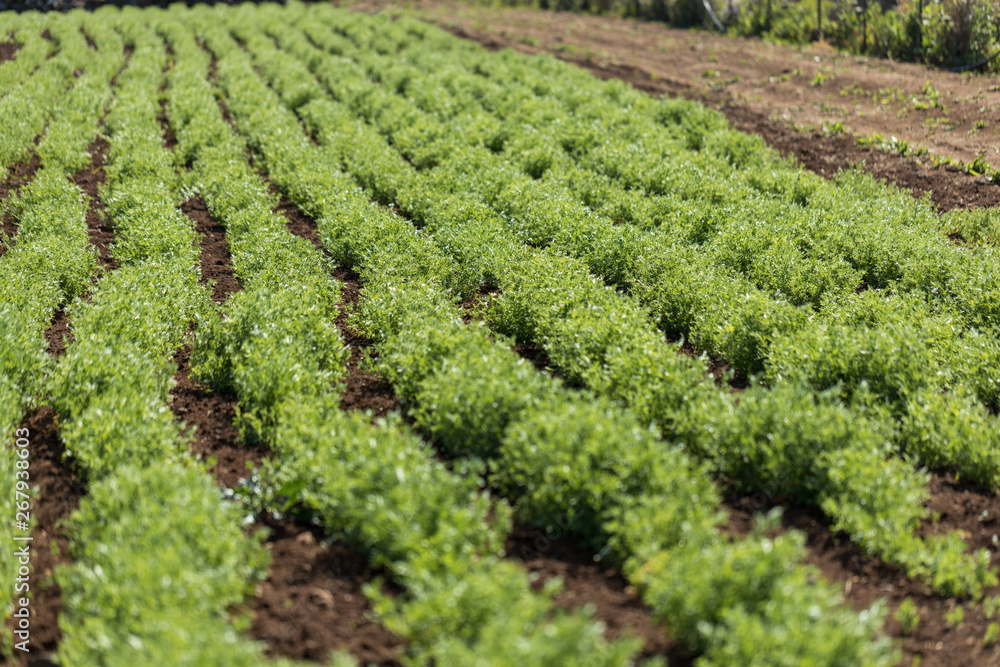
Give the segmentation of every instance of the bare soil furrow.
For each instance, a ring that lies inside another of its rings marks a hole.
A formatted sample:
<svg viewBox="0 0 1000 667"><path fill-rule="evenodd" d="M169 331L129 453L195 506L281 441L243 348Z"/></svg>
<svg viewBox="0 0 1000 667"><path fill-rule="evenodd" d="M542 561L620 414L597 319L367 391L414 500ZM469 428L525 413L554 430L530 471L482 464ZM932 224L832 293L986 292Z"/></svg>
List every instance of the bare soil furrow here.
<svg viewBox="0 0 1000 667"><path fill-rule="evenodd" d="M166 110L167 103L165 97L159 101L161 110L157 118L161 126L163 135L163 143L165 148L172 151L176 148L178 142L172 128L169 125L167 121ZM166 87L166 81L160 88L161 93Z"/></svg>
<svg viewBox="0 0 1000 667"><path fill-rule="evenodd" d="M72 329L71 329L68 316L64 308L60 308L54 314L49 327L44 331L45 338L48 344L47 351L53 357L61 357L65 352L66 346L74 340Z"/></svg>
<svg viewBox="0 0 1000 667"><path fill-rule="evenodd" d="M19 163L10 168L7 176L0 184L0 210L2 214L3 237L0 246L0 256L6 253L8 249L16 244L17 224L10 212L6 210L6 203L10 197L17 194L21 188L28 184L33 180L35 173L41 165L38 155L33 151L28 160Z"/></svg>
<svg viewBox="0 0 1000 667"><path fill-rule="evenodd" d="M19 45L13 40L9 40L0 42L0 63L15 59L17 54L20 49Z"/></svg>
<svg viewBox="0 0 1000 667"><path fill-rule="evenodd" d="M238 399L234 394L218 392L190 378L189 358L192 350L189 344L175 354L174 361L178 367L171 392L171 408L178 420L195 429L191 451L205 459L215 461L208 469L222 485L232 488L250 475L250 466L258 466L270 453L264 448L245 445L238 441L238 433L234 423ZM211 285L213 302L223 304L232 293L241 289L233 273L225 229L211 218L203 201L198 197L193 197L182 204L180 209L194 222L200 241L201 283Z"/></svg>
<svg viewBox="0 0 1000 667"><path fill-rule="evenodd" d="M357 332L348 321L349 315L356 306L360 295L361 286L358 275L352 270L340 267L334 271L334 276L344 284L341 293L344 307L337 319L336 323L351 351L348 363L348 374L341 396L341 407L346 410L366 410L372 413L373 419L401 409L402 405L392 386L382 377L367 369L366 355L371 355L374 342L369 338Z"/></svg>
<svg viewBox="0 0 1000 667"><path fill-rule="evenodd" d="M341 407L346 410L369 410L375 418L400 409L401 404L392 387L382 378L368 370L365 358L371 351L373 341L367 337L358 333L349 323L349 316L357 305L361 288L360 279L357 273L345 267L337 266L332 275L344 284L341 291L342 307L336 323L351 352L348 363L348 372L341 398ZM315 221L292 203L262 174L274 194L281 196L276 211L285 217L287 229L292 233L311 242L318 250L323 250L323 243L319 236Z"/></svg>
<svg viewBox="0 0 1000 667"><path fill-rule="evenodd" d="M250 477L253 468L259 467L263 460L271 456L271 452L265 448L241 443L234 422L236 414L237 397L233 394L218 392L191 379L189 361L191 350L190 346L185 346L174 355L174 362L179 366L174 378L175 385L171 390L171 408L177 420L194 429L194 436L191 446L191 451L205 460L214 462L207 468L220 484L228 488L235 488L242 480Z"/></svg>
<svg viewBox="0 0 1000 667"><path fill-rule="evenodd" d="M195 429L192 451L203 458L215 460L209 469L221 485L232 488L251 474L248 466L258 466L269 453L265 448L243 445L238 440L238 433L234 423L238 398L233 394L219 392L199 383L190 377L189 359L192 347L188 345L179 350L173 357L178 369L174 377L175 384L171 391L171 408L178 420ZM199 235L200 249L201 282L206 285L211 284L212 298L218 305L224 303L232 293L241 289L234 275L224 227L212 219L201 197L194 197L181 204L181 210L192 220Z"/></svg>
<svg viewBox="0 0 1000 667"><path fill-rule="evenodd" d="M88 204L86 219L91 242L98 252L98 264L105 271L116 269L118 265L111 252L111 247L114 242L114 231L105 215L105 208L99 194L99 188L107 180L104 172L105 158L109 145L105 137L99 136L86 148L91 156L90 164L73 175L73 180L87 196ZM99 277L95 275L93 280L95 285Z"/></svg>
<svg viewBox="0 0 1000 667"><path fill-rule="evenodd" d="M342 543L330 540L317 528L286 521L270 521L267 525L271 532L269 539L272 557L268 578L259 588L259 594L249 603L254 615L250 633L254 638L268 643L268 655L324 662L332 650L346 650L362 663L393 667L400 664L403 641L386 629L373 617L362 587L384 573L373 569L366 557Z"/></svg>
<svg viewBox="0 0 1000 667"><path fill-rule="evenodd" d="M193 221L201 240L200 266L201 265L202 284L212 283L212 297L215 302L221 304L234 292L242 289L234 274L231 262L231 256L224 227L212 218L204 201L196 195L181 204L181 211Z"/></svg>
<svg viewBox="0 0 1000 667"><path fill-rule="evenodd" d="M638 637L643 643L641 657L666 656L670 665L691 665L691 658L669 636L663 626L655 621L650 610L641 600L639 592L614 568L595 560L593 550L564 535L516 524L505 545L507 557L521 562L524 568L538 576L533 585L537 590L558 576L564 585L555 598L557 605L566 609L577 609L590 604L594 610L594 618L605 624L607 638Z"/></svg>

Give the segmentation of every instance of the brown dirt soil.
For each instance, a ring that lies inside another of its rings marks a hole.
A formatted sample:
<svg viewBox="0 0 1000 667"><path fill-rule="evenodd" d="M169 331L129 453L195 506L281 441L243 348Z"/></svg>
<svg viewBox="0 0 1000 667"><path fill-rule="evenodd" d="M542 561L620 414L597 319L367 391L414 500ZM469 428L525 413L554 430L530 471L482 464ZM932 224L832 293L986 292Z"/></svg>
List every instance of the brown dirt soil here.
<svg viewBox="0 0 1000 667"><path fill-rule="evenodd" d="M520 561L528 571L538 576L533 585L537 590L556 577L562 578L563 585L555 600L558 605L566 609L575 609L588 605L593 606L595 619L604 623L606 627L605 635L611 640L628 636L640 638L643 642L642 657L667 656L670 665L690 665L690 658L665 633L662 626L656 623L649 609L641 601L639 594L617 570L594 561L592 550L566 537L552 536L543 530L516 525L505 544L507 557Z"/></svg>
<svg viewBox="0 0 1000 667"><path fill-rule="evenodd" d="M189 359L191 350L190 346L186 346L175 354L174 359L178 369L174 376L175 385L171 390L171 408L177 420L195 429L191 450L206 460L210 458L216 462L207 469L226 488L233 488L250 474L249 466L258 467L265 458L270 458L271 453L263 447L245 445L238 442L238 435L234 422L237 399L235 395L217 392L191 379Z"/></svg>
<svg viewBox="0 0 1000 667"><path fill-rule="evenodd" d="M123 51L125 58L122 65L112 78L109 83L112 89L116 87L118 79L128 66L135 49L134 45L126 44ZM104 112L102 115L102 122L107 113L111 101L105 107ZM96 50L96 45L94 47Z"/></svg>
<svg viewBox="0 0 1000 667"><path fill-rule="evenodd" d="M341 291L342 307L336 323L350 349L348 372L341 398L341 408L345 410L370 410L374 419L400 409L401 404L392 387L382 378L368 370L365 363L365 356L374 342L355 331L348 322L349 316L357 304L361 287L358 276L353 270L339 266L332 271L335 278L344 284ZM285 217L287 231L309 241L316 248L325 252L314 220L281 194L278 189L263 173L259 172L273 193L281 198L275 211Z"/></svg>
<svg viewBox="0 0 1000 667"><path fill-rule="evenodd" d="M163 139L163 144L166 149L173 151L176 147L178 143L174 132L169 123L167 116L167 101L166 97L162 97L159 102L160 110L157 119L162 129ZM169 63L163 74L163 79L157 91L162 93L168 88L168 82L166 78L167 71L169 68ZM168 43L167 47L171 57L174 53Z"/></svg>
<svg viewBox="0 0 1000 667"><path fill-rule="evenodd" d="M489 306L491 300L499 296L500 291L494 287L489 285L483 285L478 289L477 293L470 295L458 304L463 310L463 320L467 323L471 321L481 321L484 315L483 310Z"/></svg>
<svg viewBox="0 0 1000 667"><path fill-rule="evenodd" d="M100 198L98 188L105 183L106 178L104 173L105 157L109 145L106 139L99 136L86 148L91 156L90 165L74 174L73 179L77 186L81 188L87 196L89 204L86 214L86 220L92 245L98 250L98 265L106 271L118 268L116 260L111 256L111 246L114 242L114 232L104 214L105 207ZM96 284L97 277L95 275L94 280Z"/></svg>
<svg viewBox="0 0 1000 667"><path fill-rule="evenodd" d="M845 536L830 532L830 521L818 508L784 507L783 529L797 529L806 536L806 562L818 568L825 578L839 588L849 603L859 611L867 608L880 599L886 599L890 613L886 626L887 633L901 642L903 657L902 665L909 665L918 655L923 666L944 667L955 665L992 665L1000 663L1000 645L985 649L982 640L991 619L986 618L981 607L966 600L949 599L936 594L924 583L910 578L898 568L868 555ZM941 516L934 526L928 521L918 534L924 535L955 530L965 531L970 548L989 548L994 569L1000 564L1000 555L992 540L1000 531L1000 492L984 492L959 484L950 476L934 476L929 486L931 497L927 507ZM728 533L745 536L753 526L753 514L775 507L776 501L759 496L730 499L726 504L729 514ZM906 597L912 598L920 613L920 621L912 635L904 636L901 625L892 616ZM957 606L963 606L964 622L957 628L950 627L944 616ZM1000 595L1000 587L994 587L987 595Z"/></svg>
<svg viewBox="0 0 1000 667"><path fill-rule="evenodd" d="M164 98L160 103L161 111L157 119L163 129L163 144L166 149L173 151L176 147L178 142L174 133L167 120L166 111L166 101ZM166 89L166 82L164 82L161 91Z"/></svg>
<svg viewBox="0 0 1000 667"><path fill-rule="evenodd" d="M16 55L20 48L17 43L12 40L0 42L0 63L15 59Z"/></svg>
<svg viewBox="0 0 1000 667"><path fill-rule="evenodd" d="M38 495L33 504L33 517L36 523L33 529L31 591L32 632L29 646L33 652L27 655L18 653L11 665L43 664L38 660L56 649L61 638L58 618L62 607L61 590L52 579L55 566L70 563L68 542L59 523L78 507L80 499L86 491L85 486L76 476L72 460L63 460L64 446L58 434L55 415L49 406L32 410L19 427L29 429L31 483L38 486ZM53 555L53 547L58 548L59 556Z"/></svg>
<svg viewBox="0 0 1000 667"><path fill-rule="evenodd" d="M719 357L707 357L706 366L707 373L718 386L727 386L731 394L743 392L749 385L749 379L741 372L734 372L730 363ZM692 357L696 357L702 354L686 339L679 347L679 353ZM668 342L675 343L682 342L668 336Z"/></svg>
<svg viewBox="0 0 1000 667"><path fill-rule="evenodd" d="M348 323L349 314L358 303L360 288L359 277L354 271L341 267L334 271L334 276L344 284L342 290L343 308L337 319L336 323L351 351L348 363L348 374L341 397L341 407L345 410L370 410L374 419L401 409L401 402L391 385L381 377L367 369L365 357L374 343L371 339L356 332Z"/></svg>
<svg viewBox="0 0 1000 667"><path fill-rule="evenodd" d="M32 181L35 173L41 166L40 160L37 154L32 152L27 162L21 162L11 167L5 180L0 185L0 199L5 199L13 192L17 192L20 188Z"/></svg>
<svg viewBox="0 0 1000 667"><path fill-rule="evenodd" d="M38 155L32 152L28 161L19 163L10 168L6 178L0 184L0 207L2 207L12 195L17 193L24 186L32 181L37 170L41 165ZM8 248L16 244L17 225L9 211L4 209L2 214L3 236L3 243L0 243L0 257L7 252Z"/></svg>
<svg viewBox="0 0 1000 667"><path fill-rule="evenodd" d="M826 177L857 164L875 177L911 190L918 197L931 190L933 203L941 210L1000 204L1000 187L983 177L975 177L949 166L934 167L928 157L904 157L858 146L854 138L876 132L925 147L933 153L972 162L980 150L986 150L986 159L1000 167L1000 89L986 76L954 74L920 65L843 55L823 46L798 48L695 31L678 30L656 23L566 13L460 6L450 0L419 0L411 4L422 17L490 49L509 48L530 54L545 52L588 69L598 77L622 79L647 92L696 99L723 112L738 130L759 134L784 155L793 155L806 167ZM914 102L926 104L925 81L939 91L946 109L914 110ZM400 8L390 0L365 0L352 6L367 11ZM819 131L824 123L842 122L848 133L828 137ZM832 75L819 86L808 85L820 70ZM944 130L938 118L946 117L955 130ZM975 122L987 123L985 128L976 131Z"/></svg>
<svg viewBox="0 0 1000 667"><path fill-rule="evenodd" d="M67 314L64 309L60 308L54 314L50 325L44 333L45 338L48 343L47 352L54 357L61 357L65 352L65 348L67 344L72 342L74 338Z"/></svg>
<svg viewBox="0 0 1000 667"><path fill-rule="evenodd" d="M97 44L93 40L90 35L86 32L82 26L80 28L80 32L83 36L89 48L97 50Z"/></svg>
<svg viewBox="0 0 1000 667"><path fill-rule="evenodd" d="M550 359L545 349L534 343L524 342L515 344L512 349L520 356L528 361L540 371L550 373L554 375L559 376L558 370L552 368Z"/></svg>
<svg viewBox="0 0 1000 667"><path fill-rule="evenodd" d="M364 556L341 543L327 541L318 529L282 521L269 523L271 534L268 540L272 556L268 579L259 587L259 593L250 603L254 615L251 631L253 637L267 643L268 656L323 661L335 650L347 650L364 665L399 666L403 641L372 618L362 587L380 573L373 570Z"/></svg>
<svg viewBox="0 0 1000 667"><path fill-rule="evenodd" d="M209 469L221 485L232 488L249 475L248 465L258 466L270 453L264 448L240 444L234 423L237 400L236 395L217 392L190 378L190 346L185 346L175 354L174 360L178 367L174 377L175 385L171 391L171 408L177 419L195 428L192 451L206 459L211 458L216 461ZM199 197L192 197L181 205L181 211L192 220L199 235L200 248L201 284L212 283L212 299L219 304L224 303L232 293L241 289L234 275L224 227L212 219L203 200Z"/></svg>
<svg viewBox="0 0 1000 667"><path fill-rule="evenodd" d="M826 136L818 132L797 132L740 107L730 107L723 110L736 129L758 134L785 156L793 156L805 167L827 178L833 178L839 170L847 170L859 164L866 172L883 181L912 192L915 199L929 195L931 201L940 212L977 207L990 207L1000 204L1000 187L983 177L970 176L957 167L948 165L933 167L926 158L906 157L858 146L853 136L848 135Z"/></svg>
<svg viewBox="0 0 1000 667"><path fill-rule="evenodd" d="M220 304L224 302L232 292L242 289L235 277L231 263L231 256L224 227L212 219L204 202L200 197L195 196L181 204L181 211L195 223L195 228L200 236L201 250L200 257L202 284L212 281L212 297L215 302Z"/></svg>

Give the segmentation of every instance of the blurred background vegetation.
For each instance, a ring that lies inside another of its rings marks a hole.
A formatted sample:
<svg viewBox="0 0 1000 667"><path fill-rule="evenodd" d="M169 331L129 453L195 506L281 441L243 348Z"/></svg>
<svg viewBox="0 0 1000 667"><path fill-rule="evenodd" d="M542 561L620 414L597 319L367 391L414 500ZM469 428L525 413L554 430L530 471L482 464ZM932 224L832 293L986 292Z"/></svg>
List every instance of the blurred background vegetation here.
<svg viewBox="0 0 1000 667"><path fill-rule="evenodd" d="M1000 70L1000 40L1000 0L794 0L479 0L484 4L500 4L506 6L530 6L555 10L613 14L663 22L680 27L702 26L740 36L759 36L783 42L801 44L822 39L838 49L857 53L925 63L950 68Z"/></svg>

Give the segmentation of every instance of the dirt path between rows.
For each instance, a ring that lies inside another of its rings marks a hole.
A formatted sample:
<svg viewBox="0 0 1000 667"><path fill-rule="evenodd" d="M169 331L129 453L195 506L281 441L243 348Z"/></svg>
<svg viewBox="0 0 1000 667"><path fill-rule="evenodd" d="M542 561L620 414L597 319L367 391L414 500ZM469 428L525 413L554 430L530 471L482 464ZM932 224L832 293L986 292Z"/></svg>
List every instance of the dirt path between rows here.
<svg viewBox="0 0 1000 667"><path fill-rule="evenodd" d="M341 294L341 309L335 323L350 351L347 368L347 374L342 387L340 408L346 411L369 411L373 420L401 409L401 401L390 384L384 379L369 370L365 361L374 343L370 338L359 333L350 325L349 316L357 307L362 286L358 272L337 264L331 275L342 283ZM268 186L272 194L280 199L275 211L285 218L287 231L310 242L316 250L332 261L332 257L326 250L320 237L317 224L313 219L289 200L258 165L258 173Z"/></svg>
<svg viewBox="0 0 1000 667"><path fill-rule="evenodd" d="M105 206L101 200L99 189L106 181L104 169L109 143L103 136L99 136L86 148L91 157L90 164L73 175L73 181L85 194L89 203L86 213L86 218L90 242L98 251L98 264L102 271L92 276L92 282L96 285L102 273L119 268L118 264L112 253L111 247L114 242L114 231L105 214Z"/></svg>
<svg viewBox="0 0 1000 667"><path fill-rule="evenodd" d="M4 255L8 250L16 244L16 235L19 227L8 207L10 198L18 194L22 188L30 184L41 165L39 157L33 148L29 159L20 162L9 169L7 176L0 184L0 214L2 221L3 235L0 239L0 256Z"/></svg>
<svg viewBox="0 0 1000 667"><path fill-rule="evenodd" d="M17 54L20 49L19 45L12 39L0 42L0 63L1 63L15 59Z"/></svg>

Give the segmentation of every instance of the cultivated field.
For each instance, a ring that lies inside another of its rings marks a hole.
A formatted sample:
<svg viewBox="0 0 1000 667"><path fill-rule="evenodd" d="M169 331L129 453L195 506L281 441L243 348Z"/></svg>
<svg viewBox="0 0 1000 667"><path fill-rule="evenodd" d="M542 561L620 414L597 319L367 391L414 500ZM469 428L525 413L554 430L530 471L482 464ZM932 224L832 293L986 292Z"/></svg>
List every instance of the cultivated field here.
<svg viewBox="0 0 1000 667"><path fill-rule="evenodd" d="M19 642L66 665L290 664L296 660L423 665L796 665L993 664L1000 659L1000 423L1000 221L990 208L949 211L853 170L820 177L695 101L654 96L551 58L485 49L405 14L375 16L296 4L0 15L0 162L5 233L0 256L0 423L9 440L0 459L3 649L13 664L28 664ZM9 558L31 536L31 557Z"/></svg>

